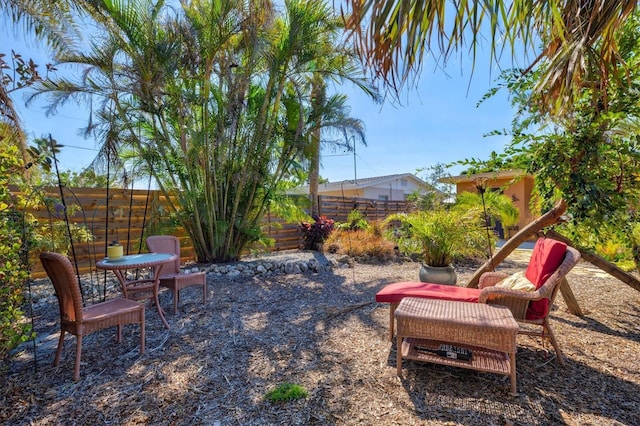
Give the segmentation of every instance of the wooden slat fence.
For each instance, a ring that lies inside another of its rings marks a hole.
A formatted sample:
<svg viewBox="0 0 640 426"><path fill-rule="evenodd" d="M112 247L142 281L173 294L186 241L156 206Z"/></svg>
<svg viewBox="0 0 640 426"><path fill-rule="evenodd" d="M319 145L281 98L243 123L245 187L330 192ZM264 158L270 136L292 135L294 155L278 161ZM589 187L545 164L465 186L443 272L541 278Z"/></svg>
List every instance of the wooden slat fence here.
<svg viewBox="0 0 640 426"><path fill-rule="evenodd" d="M389 214L407 212L411 210L413 206L407 201L396 201L376 200L361 198L349 198L334 196L319 196L319 206L320 214L339 222L346 222L349 214L352 210L356 209L363 213L366 219L370 221L382 220L388 216Z"/></svg>
<svg viewBox="0 0 640 426"><path fill-rule="evenodd" d="M86 273L94 269L95 262L105 256L107 244L115 239L123 245L125 254L130 254L147 251L143 238L154 233L165 232L178 236L181 240L185 261L191 254L189 239L180 227L172 226L169 213L164 202L164 198L159 191L133 190L113 188L106 189L100 188L63 188L64 201L67 209L70 226L84 226L93 235L93 240L89 242L74 241L73 245L75 257L80 273ZM40 189L48 201L44 206L29 210L42 226L59 224L64 222L64 210L58 187ZM32 277L44 276L38 259L32 259ZM65 228L58 230L59 234L66 235ZM28 194L20 194L28 197Z"/></svg>
<svg viewBox="0 0 640 426"><path fill-rule="evenodd" d="M107 189L103 188L63 188L64 199L69 213L69 223L78 226L85 226L93 236L93 240L87 243L75 241L73 245L78 268L81 274L95 270L95 262L105 256L107 246L110 241L117 240L123 245L125 254L132 254L147 250L144 240L147 235L162 234L176 235L181 241L181 257L183 261L194 260L193 246L184 229L172 220L163 194L157 190L134 190L114 188ZM383 219L391 213L408 211L411 207L406 201L392 201L320 196L320 213L339 222L346 221L349 213L354 209L360 210L369 221ZM268 237L274 240L272 251L297 249L302 247L298 223L288 223L274 215L268 213L264 219L264 230ZM41 225L63 223L64 213L58 187L41 189L49 201L46 205L30 210ZM32 276L35 278L45 276L38 259L34 258L32 262ZM11 188L13 193L18 193L16 188ZM28 198L28 194L20 194Z"/></svg>
<svg viewBox="0 0 640 426"><path fill-rule="evenodd" d="M274 239L274 244L271 248L272 251L279 251L297 249L301 247L301 240L299 231L300 227L300 223L290 223L268 212L263 219L263 230L269 238Z"/></svg>

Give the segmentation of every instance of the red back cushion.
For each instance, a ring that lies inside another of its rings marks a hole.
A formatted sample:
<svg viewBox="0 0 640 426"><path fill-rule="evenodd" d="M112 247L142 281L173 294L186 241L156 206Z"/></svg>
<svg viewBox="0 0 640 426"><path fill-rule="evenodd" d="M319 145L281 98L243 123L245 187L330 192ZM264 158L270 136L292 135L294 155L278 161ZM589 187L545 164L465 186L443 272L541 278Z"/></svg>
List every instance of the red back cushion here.
<svg viewBox="0 0 640 426"><path fill-rule="evenodd" d="M540 238L536 243L533 250L530 262L526 271L525 276L535 285L536 289L540 288L560 265L564 259L567 245L558 241L546 238ZM527 312L527 319L539 319L543 318L547 315L549 308L549 299L544 299L537 301L531 302Z"/></svg>

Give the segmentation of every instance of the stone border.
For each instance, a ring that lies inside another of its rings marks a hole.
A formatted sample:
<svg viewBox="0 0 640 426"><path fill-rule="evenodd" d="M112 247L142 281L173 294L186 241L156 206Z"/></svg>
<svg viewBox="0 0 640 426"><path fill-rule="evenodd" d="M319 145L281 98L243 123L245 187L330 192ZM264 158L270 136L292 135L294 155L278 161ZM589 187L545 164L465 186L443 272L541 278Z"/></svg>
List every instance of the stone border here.
<svg viewBox="0 0 640 426"><path fill-rule="evenodd" d="M209 276L229 278L244 277L249 277L259 275L263 275L267 276L281 274L317 273L329 271L335 268L347 268L352 267L353 261L347 256L341 256L328 258L323 255L318 256L304 255L305 251L299 254L284 256L275 256L251 260L240 261L228 264L214 264L203 266L195 266L190 269L194 272L199 271L203 271L208 272ZM184 268L188 271L190 267Z"/></svg>

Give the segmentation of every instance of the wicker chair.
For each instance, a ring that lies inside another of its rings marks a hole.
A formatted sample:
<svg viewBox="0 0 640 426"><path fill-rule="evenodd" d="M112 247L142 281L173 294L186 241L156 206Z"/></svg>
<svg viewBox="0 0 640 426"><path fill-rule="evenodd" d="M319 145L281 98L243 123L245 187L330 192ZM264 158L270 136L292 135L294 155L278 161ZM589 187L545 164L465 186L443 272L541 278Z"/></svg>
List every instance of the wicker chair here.
<svg viewBox="0 0 640 426"><path fill-rule="evenodd" d="M48 252L43 252L40 256L41 263L54 286L59 304L61 323L61 330L57 349L53 365L58 366L64 342L65 332L69 332L77 337L75 365L73 379L78 382L80 375L80 364L82 348L83 336L113 326L117 326L116 343L121 341L122 328L123 324L140 324L140 355L144 354L145 346L145 310L143 305L131 300L119 298L84 307L78 282L71 263L67 257L56 253Z"/></svg>
<svg viewBox="0 0 640 426"><path fill-rule="evenodd" d="M178 254L177 259L172 266L168 265L164 268L160 276L160 281L158 285L171 289L173 293L174 314L177 314L180 290L186 287L197 285L202 286L203 303L206 303L206 272L201 272L186 274L180 272L180 243L177 237L166 235L152 236L147 238L146 242L150 252Z"/></svg>
<svg viewBox="0 0 640 426"><path fill-rule="evenodd" d="M501 272L489 272L482 274L479 283L480 294L478 303L486 303L507 306L512 312L516 320L521 323L530 324L542 327L537 330L531 330L520 328L519 334L531 335L549 339L556 351L558 362L564 366L563 356L549 323L548 316L550 309L554 302L561 285L568 285L565 278L567 274L580 260L580 253L572 247L567 247L564 259L560 265L546 281L543 285L533 292L526 292L493 286L509 275ZM531 316L531 304L545 302L546 306L542 306L539 310L539 315Z"/></svg>

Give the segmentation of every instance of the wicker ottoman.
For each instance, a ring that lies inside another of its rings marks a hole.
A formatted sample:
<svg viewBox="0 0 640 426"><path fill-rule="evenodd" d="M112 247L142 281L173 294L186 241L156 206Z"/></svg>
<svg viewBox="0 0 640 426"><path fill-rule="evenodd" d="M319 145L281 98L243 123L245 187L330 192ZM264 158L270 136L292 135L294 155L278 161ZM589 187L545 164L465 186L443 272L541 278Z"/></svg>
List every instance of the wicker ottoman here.
<svg viewBox="0 0 640 426"><path fill-rule="evenodd" d="M476 303L420 298L404 297L395 311L395 317L397 324L397 375L402 376L402 358L507 375L511 377L511 393L516 395L516 340L518 326L510 310L506 307ZM444 357L425 351L425 349L437 349L440 344L451 344L470 349L473 357L468 361Z"/></svg>

